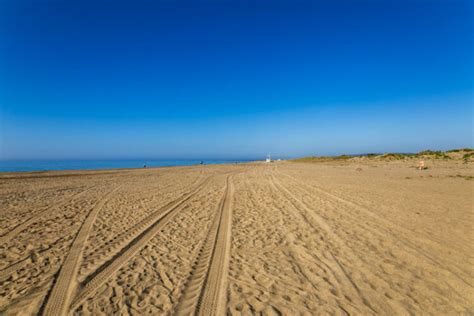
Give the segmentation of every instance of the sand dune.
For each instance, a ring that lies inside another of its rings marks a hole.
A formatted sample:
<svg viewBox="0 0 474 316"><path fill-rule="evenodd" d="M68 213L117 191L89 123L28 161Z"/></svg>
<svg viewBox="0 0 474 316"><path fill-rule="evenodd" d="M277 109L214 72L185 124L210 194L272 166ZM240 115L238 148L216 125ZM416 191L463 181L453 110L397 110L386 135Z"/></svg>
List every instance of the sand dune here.
<svg viewBox="0 0 474 316"><path fill-rule="evenodd" d="M418 171L408 162L358 162L293 163L287 162L131 170L47 172L0 175L0 314L11 315L92 315L119 314L236 315L259 314L269 315L324 314L474 314L474 195L474 170L470 163L433 161L428 170Z"/></svg>

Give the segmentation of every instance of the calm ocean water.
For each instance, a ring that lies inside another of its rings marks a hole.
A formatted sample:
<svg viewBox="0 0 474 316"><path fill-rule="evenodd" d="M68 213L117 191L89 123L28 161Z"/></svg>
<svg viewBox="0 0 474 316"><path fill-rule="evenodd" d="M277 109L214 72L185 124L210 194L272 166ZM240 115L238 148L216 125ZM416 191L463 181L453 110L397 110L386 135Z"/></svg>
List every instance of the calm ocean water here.
<svg viewBox="0 0 474 316"><path fill-rule="evenodd" d="M127 168L143 168L145 164L148 167L182 166L187 166L199 164L201 160L158 160L134 159L132 160L46 160L0 161L0 172L33 171L62 170L89 170L104 169ZM206 164L220 164L253 161L250 159L248 160L202 160Z"/></svg>

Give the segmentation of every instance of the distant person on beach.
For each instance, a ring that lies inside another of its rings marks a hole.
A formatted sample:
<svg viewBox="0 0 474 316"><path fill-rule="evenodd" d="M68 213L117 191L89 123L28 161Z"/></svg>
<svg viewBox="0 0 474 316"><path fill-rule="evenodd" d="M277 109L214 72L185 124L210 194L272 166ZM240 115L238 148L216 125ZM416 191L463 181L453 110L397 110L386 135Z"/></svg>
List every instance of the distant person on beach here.
<svg viewBox="0 0 474 316"><path fill-rule="evenodd" d="M418 170L424 170L425 168L424 160L421 160L418 165Z"/></svg>

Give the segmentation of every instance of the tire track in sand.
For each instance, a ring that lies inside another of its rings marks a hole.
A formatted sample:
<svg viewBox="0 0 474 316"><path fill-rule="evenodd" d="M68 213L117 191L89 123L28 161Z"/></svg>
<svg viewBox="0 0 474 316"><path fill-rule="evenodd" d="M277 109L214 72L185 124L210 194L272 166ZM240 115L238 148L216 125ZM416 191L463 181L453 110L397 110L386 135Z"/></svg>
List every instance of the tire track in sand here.
<svg viewBox="0 0 474 316"><path fill-rule="evenodd" d="M74 311L84 301L97 291L102 284L103 284L111 277L127 262L137 253L183 208L189 200L193 197L207 185L211 177L209 177L204 180L192 191L172 202L162 211L154 213L154 216L140 226L142 230L139 234L122 249L90 275L86 279L79 287L80 288L72 302L70 311Z"/></svg>
<svg viewBox="0 0 474 316"><path fill-rule="evenodd" d="M394 239L403 244L405 251L409 254L415 256L418 254L418 259L420 255L436 266L443 268L445 273L451 274L462 280L462 283L457 282L452 284L449 280L447 284L452 292L456 295L457 298L465 302L469 302L462 293L468 293L472 292L472 287L464 280L451 270L450 270L441 263L437 261L430 256L426 255L424 251L415 246L405 238L403 234L397 236L389 231L385 231L387 235L392 236ZM318 224L324 224L325 231L329 232L332 240L337 242L343 248L347 249L346 254L349 254L350 249L345 244L330 227L322 217L311 211L305 203L283 186L283 190L284 190L307 211L311 218L315 219ZM316 191L333 200L338 201L349 206L357 207L359 210L371 213L371 212L358 205L318 188L314 187ZM311 188L313 186L308 186L289 175L279 172L278 173L291 179L298 184L298 187L306 188L305 187ZM388 305L384 305L383 302L379 302L373 295L370 300L376 302L379 307L388 307ZM336 261L337 265L341 267L345 275L349 276L344 270L343 266L335 256L331 254ZM357 256L353 255L351 260L355 262L360 260ZM363 227L368 230L369 230L375 234L376 232L369 227ZM351 277L349 280L355 284ZM381 224L379 229L384 229ZM376 220L377 216L372 217ZM382 223L386 223L383 220ZM358 225L355 222L354 225ZM274 178L275 181L278 181Z"/></svg>
<svg viewBox="0 0 474 316"><path fill-rule="evenodd" d="M299 185L297 186L304 189L308 192L315 191L329 198L346 206L350 209L354 209L370 217L374 220L380 222L385 225L379 225L379 230L397 240L404 245L406 250L411 249L411 252L415 255L417 254L425 258L430 263L443 269L445 273L451 274L462 283L463 291L472 291L473 286L468 280L470 276L458 266L456 262L449 260L449 264L446 264L437 259L422 247L418 246L408 238L404 237L409 235L411 239L423 244L430 244L434 243L444 248L446 247L438 243L438 242L419 236L411 231L386 219L365 207L347 199L341 197L328 191L316 186L306 184L292 176L277 170L277 173L291 179ZM460 285L452 285L451 288L461 296L457 289ZM397 235L383 226L389 227L399 234ZM370 230L376 233L373 229Z"/></svg>
<svg viewBox="0 0 474 316"><path fill-rule="evenodd" d="M317 231L319 227L314 227L313 221L321 228L325 231L325 232L341 249L345 249L346 256L351 253L346 245L333 231L323 218L313 212L296 196L291 192L272 175L271 174L270 179L271 185L278 189L283 195L288 197L296 203L292 203L300 212L304 219L311 227ZM377 312L369 301L370 301L362 292L338 259L328 247L328 251L333 261L337 264L330 270L344 277L340 280L345 283L347 288L352 288L357 294L363 304L376 314ZM356 262L358 261L356 257L351 255L352 262ZM371 297L371 300L380 303L375 297ZM300 211L304 209L304 213ZM386 313L389 310L385 310Z"/></svg>
<svg viewBox="0 0 474 316"><path fill-rule="evenodd" d="M79 280L82 282L86 276L92 273L102 264L121 250L135 238L140 234L160 217L162 213L175 205L177 200L175 199L162 206L156 211L151 213L123 232L112 239L107 241L105 246L99 248L93 253L86 258L86 262L91 260L99 262L98 263L79 272ZM199 178L183 190L183 197L190 189L198 187L205 182Z"/></svg>
<svg viewBox="0 0 474 316"><path fill-rule="evenodd" d="M84 221L80 229L58 274L46 303L43 313L45 315L63 315L67 313L70 301L77 285L77 276L80 264L81 264L83 251L89 235L95 221L99 212L115 191L117 191L121 186L117 186L110 191L100 200L96 204L91 210Z"/></svg>
<svg viewBox="0 0 474 316"><path fill-rule="evenodd" d="M183 293L175 310L176 315L224 315L226 306L226 289L231 243L232 207L233 202L234 188L229 175L226 180L226 188L211 226L200 250L190 276L185 285Z"/></svg>
<svg viewBox="0 0 474 316"><path fill-rule="evenodd" d="M41 216L48 212L52 210L56 210L64 206L68 203L74 200L87 192L94 187L89 187L80 192L71 195L63 199L57 204L49 206L40 211L21 223L16 226L8 232L0 237L0 245L3 245L23 231L36 221L41 218Z"/></svg>

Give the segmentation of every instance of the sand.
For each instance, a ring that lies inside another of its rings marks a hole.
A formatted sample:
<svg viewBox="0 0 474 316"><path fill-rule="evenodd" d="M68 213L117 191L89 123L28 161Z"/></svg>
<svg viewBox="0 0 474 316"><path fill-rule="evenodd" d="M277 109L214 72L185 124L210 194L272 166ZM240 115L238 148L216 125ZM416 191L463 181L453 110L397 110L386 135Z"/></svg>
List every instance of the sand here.
<svg viewBox="0 0 474 316"><path fill-rule="evenodd" d="M128 170L15 173L0 173L0 315L89 315L122 314L232 315L397 314L474 314L474 197L473 164L456 161L427 161L428 170L418 171L410 161L380 162L300 163L282 162Z"/></svg>

